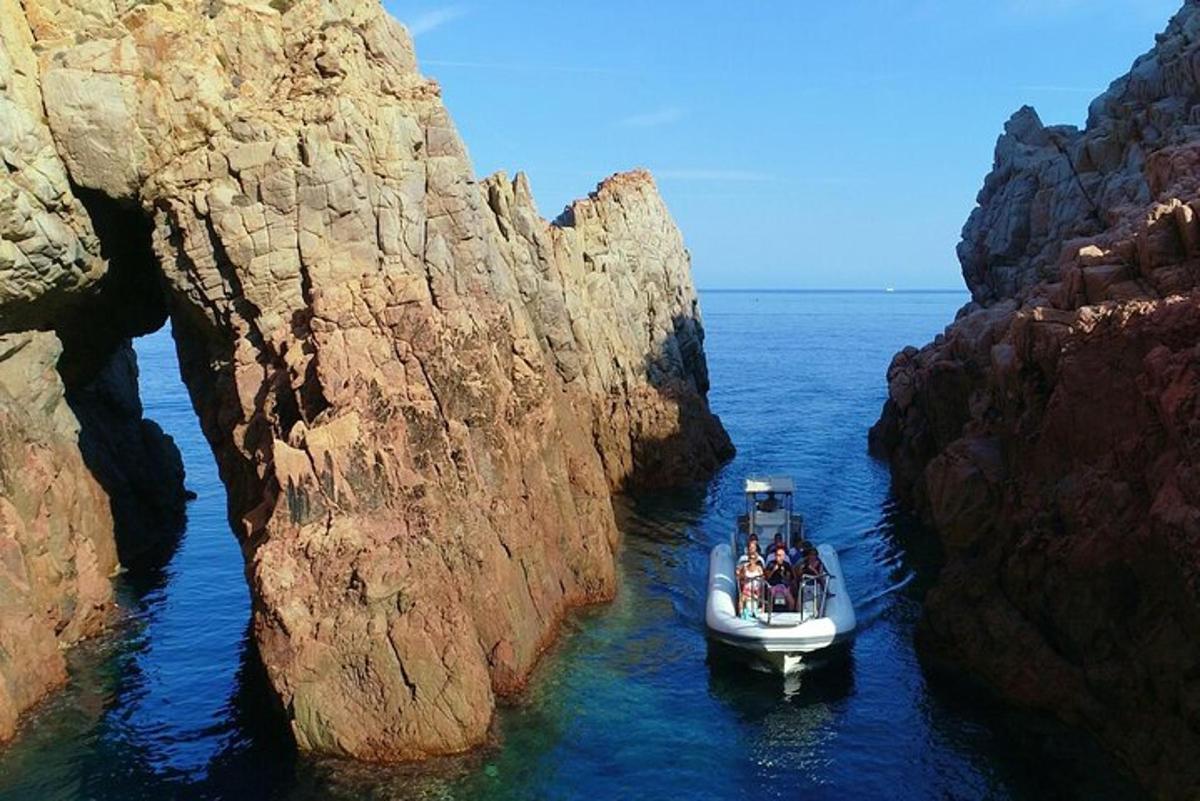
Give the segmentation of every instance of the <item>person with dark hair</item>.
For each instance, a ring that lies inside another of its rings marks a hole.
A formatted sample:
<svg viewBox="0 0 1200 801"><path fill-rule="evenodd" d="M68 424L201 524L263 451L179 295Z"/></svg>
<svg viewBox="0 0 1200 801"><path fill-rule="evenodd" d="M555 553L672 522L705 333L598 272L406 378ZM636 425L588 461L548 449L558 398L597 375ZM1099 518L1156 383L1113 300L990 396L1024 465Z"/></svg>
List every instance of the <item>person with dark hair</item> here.
<svg viewBox="0 0 1200 801"><path fill-rule="evenodd" d="M788 550L789 559L794 567L799 567L804 557L804 551L806 546L803 535L799 533L794 533L792 537L792 542L791 546Z"/></svg>
<svg viewBox="0 0 1200 801"><path fill-rule="evenodd" d="M773 512L779 509L779 502L775 495L774 491L768 491L766 498L758 503L757 507L759 511L766 512Z"/></svg>
<svg viewBox="0 0 1200 801"><path fill-rule="evenodd" d="M773 556L779 547L783 547L785 550L784 558L792 565L793 561L790 556L786 552L786 545L784 539L783 534L777 532L774 537L773 541L768 545L765 551L769 558Z"/></svg>
<svg viewBox="0 0 1200 801"><path fill-rule="evenodd" d="M810 546L804 550L804 557L801 566L801 575L806 576L823 576L826 574L824 565L815 547Z"/></svg>
<svg viewBox="0 0 1200 801"><path fill-rule="evenodd" d="M785 599L787 610L792 612L795 608L795 598L792 590L793 576L792 567L786 556L786 549L782 542L777 542L774 547L771 560L766 567L765 576L771 592L772 606L776 597L780 596Z"/></svg>
<svg viewBox="0 0 1200 801"><path fill-rule="evenodd" d="M809 546L804 553L804 558L796 572L798 581L807 578L814 578L817 585L824 591L826 587L829 576L816 548ZM829 593L826 598L834 597L834 593Z"/></svg>

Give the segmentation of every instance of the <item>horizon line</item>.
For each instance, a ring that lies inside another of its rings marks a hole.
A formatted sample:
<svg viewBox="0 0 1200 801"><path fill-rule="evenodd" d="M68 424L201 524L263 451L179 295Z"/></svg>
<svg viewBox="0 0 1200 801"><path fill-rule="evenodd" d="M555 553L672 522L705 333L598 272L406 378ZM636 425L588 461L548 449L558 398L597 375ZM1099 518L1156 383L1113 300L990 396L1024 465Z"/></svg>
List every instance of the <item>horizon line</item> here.
<svg viewBox="0 0 1200 801"><path fill-rule="evenodd" d="M746 293L754 292L767 293L882 293L887 294L920 293L930 294L937 293L960 293L971 294L966 286L957 288L943 287L918 288L854 287L697 287L697 292L713 292Z"/></svg>

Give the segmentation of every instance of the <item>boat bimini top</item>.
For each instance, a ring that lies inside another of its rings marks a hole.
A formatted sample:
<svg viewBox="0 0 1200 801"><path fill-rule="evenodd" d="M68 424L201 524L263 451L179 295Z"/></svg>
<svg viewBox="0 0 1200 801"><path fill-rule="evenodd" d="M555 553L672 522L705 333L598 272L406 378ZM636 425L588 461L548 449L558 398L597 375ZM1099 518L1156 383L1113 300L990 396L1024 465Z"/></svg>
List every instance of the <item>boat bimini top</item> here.
<svg viewBox="0 0 1200 801"><path fill-rule="evenodd" d="M803 535L803 519L793 513L794 482L790 477L780 476L750 477L745 480L744 489L746 504L746 513L738 517L738 530L735 534L735 541L741 535L742 542L733 542L734 553L744 553L744 548L737 547L752 533L756 535L763 547L774 539L777 534L782 536L784 542L789 544L794 536Z"/></svg>

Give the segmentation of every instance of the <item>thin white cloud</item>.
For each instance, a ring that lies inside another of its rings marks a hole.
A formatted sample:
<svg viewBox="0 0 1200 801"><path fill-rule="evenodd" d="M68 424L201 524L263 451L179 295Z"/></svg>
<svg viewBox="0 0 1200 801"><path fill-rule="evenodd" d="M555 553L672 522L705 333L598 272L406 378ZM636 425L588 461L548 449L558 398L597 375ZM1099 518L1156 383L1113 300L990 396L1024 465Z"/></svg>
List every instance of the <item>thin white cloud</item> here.
<svg viewBox="0 0 1200 801"><path fill-rule="evenodd" d="M526 72L563 73L582 74L615 75L618 71L599 67L560 65L545 65L513 63L431 59L420 61L423 66L451 68Z"/></svg>
<svg viewBox="0 0 1200 801"><path fill-rule="evenodd" d="M1000 0L995 7L1008 18L1023 21L1057 21L1072 16L1114 15L1121 19L1140 18L1159 23L1180 6L1179 0Z"/></svg>
<svg viewBox="0 0 1200 801"><path fill-rule="evenodd" d="M662 108L652 111L628 116L618 121L619 126L633 128L650 128L664 126L675 122L681 119L686 115L686 111L681 108L672 106Z"/></svg>
<svg viewBox="0 0 1200 801"><path fill-rule="evenodd" d="M1026 85L1017 87L1019 91L1025 92L1042 93L1056 93L1073 94L1098 95L1104 90L1096 87L1071 86L1067 85L1042 85Z"/></svg>
<svg viewBox="0 0 1200 801"><path fill-rule="evenodd" d="M768 182L777 180L776 176L766 173L746 170L734 169L689 168L677 169L657 169L651 168L650 172L658 179L667 180L725 182Z"/></svg>
<svg viewBox="0 0 1200 801"><path fill-rule="evenodd" d="M448 23L463 17L467 13L465 8L453 5L433 9L422 13L405 22L413 39L433 31Z"/></svg>
<svg viewBox="0 0 1200 801"><path fill-rule="evenodd" d="M1000 5L1004 10L1013 15L1024 17L1036 17L1055 16L1073 11L1085 5L1085 0L1006 0Z"/></svg>

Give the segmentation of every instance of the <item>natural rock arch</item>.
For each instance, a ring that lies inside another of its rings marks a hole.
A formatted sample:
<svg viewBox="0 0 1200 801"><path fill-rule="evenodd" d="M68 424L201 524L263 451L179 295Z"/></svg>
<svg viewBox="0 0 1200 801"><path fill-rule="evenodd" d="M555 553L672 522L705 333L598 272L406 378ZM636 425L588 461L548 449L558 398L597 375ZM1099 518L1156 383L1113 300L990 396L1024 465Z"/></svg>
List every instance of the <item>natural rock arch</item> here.
<svg viewBox="0 0 1200 801"><path fill-rule="evenodd" d="M419 76L406 32L370 0L302 0L285 12L259 2L114 3L99 12L83 0L60 0L19 8L14 0L0 0L7 61L0 63L0 117L18 119L4 151L13 196L0 277L26 277L23 292L0 293L4 338L38 343L44 367L60 340L67 346L59 370L81 421L113 394L130 337L171 318L182 374L228 490L230 519L242 544L253 597L253 634L301 747L374 759L410 758L464 749L484 738L497 694L517 690L569 607L612 597L617 534L609 494L629 483L669 483L705 477L733 450L708 406L702 330L683 243L647 173L613 176L551 225L538 215L524 177L477 182L434 83ZM62 589L81 633L94 627L107 597L105 520L73 519L60 559L88 579ZM54 434L14 396L0 411L20 424L22 441L58 443L42 460L77 480L98 508L107 497L82 468L65 411ZM126 404L131 430L146 432L139 410ZM0 698L0 709L21 710L29 698ZM128 486L135 471L120 463L108 465ZM119 495L96 469L117 513ZM100 443L92 455L129 453ZM43 370L47 393L63 392ZM30 537L14 528L16 549Z"/></svg>

